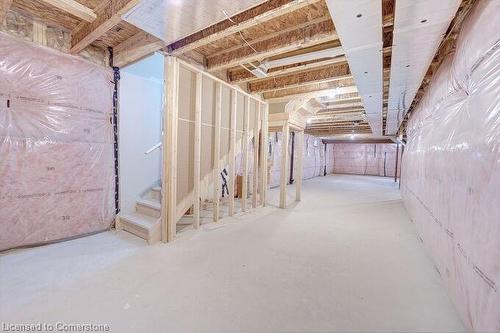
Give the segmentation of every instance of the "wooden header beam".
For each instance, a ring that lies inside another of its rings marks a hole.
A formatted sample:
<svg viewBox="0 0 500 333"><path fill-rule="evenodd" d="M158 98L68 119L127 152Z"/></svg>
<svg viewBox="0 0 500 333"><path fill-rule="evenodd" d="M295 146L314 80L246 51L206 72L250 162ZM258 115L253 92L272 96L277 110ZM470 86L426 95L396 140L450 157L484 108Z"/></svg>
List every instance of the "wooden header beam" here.
<svg viewBox="0 0 500 333"><path fill-rule="evenodd" d="M150 54L162 48L165 44L163 41L143 31L141 31L136 34L115 47L113 48L114 62L114 66L122 67L126 65L141 59Z"/></svg>

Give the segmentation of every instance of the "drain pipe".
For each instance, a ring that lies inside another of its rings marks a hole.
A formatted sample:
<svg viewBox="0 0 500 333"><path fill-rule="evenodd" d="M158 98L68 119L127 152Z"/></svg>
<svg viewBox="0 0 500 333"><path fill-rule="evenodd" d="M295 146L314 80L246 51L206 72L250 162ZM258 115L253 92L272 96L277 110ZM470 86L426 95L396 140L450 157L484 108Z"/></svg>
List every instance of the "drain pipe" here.
<svg viewBox="0 0 500 333"><path fill-rule="evenodd" d="M294 165L294 152L295 154L294 146L295 136L295 132L292 131L291 134L291 154L290 169L290 173L289 184L293 184L294 182L294 177L293 179L294 173L293 175Z"/></svg>

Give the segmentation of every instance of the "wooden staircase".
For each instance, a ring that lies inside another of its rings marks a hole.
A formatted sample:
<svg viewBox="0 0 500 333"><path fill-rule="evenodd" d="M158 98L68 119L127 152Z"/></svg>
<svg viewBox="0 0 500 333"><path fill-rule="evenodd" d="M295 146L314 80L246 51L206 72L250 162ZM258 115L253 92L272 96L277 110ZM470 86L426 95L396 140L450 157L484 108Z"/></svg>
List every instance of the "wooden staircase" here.
<svg viewBox="0 0 500 333"><path fill-rule="evenodd" d="M152 244L161 240L161 187L152 187L146 196L136 201L135 212L131 213L119 213L116 218L116 229L126 231L144 239L150 244ZM175 218L177 231L187 226L192 224L192 222L181 219L193 205L194 201L194 194L191 190L184 198L177 203ZM199 181L207 186L213 181L213 175L210 171L207 175ZM227 163L228 153L219 160L222 164ZM239 140L236 147L241 147ZM241 151L237 148L236 153Z"/></svg>
<svg viewBox="0 0 500 333"><path fill-rule="evenodd" d="M161 205L160 201L161 195L161 187L153 187L145 197L136 202L136 211L132 213L119 213L116 219L116 229L126 231L146 240L150 245L161 240L161 222L160 218L161 214Z"/></svg>

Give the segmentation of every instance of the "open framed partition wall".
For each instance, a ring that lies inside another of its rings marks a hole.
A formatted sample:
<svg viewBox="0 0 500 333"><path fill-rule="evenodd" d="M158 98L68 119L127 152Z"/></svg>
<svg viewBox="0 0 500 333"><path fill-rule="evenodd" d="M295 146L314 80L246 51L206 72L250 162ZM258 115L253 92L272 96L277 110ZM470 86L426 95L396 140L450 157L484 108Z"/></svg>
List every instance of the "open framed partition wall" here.
<svg viewBox="0 0 500 333"><path fill-rule="evenodd" d="M281 112L268 115L268 126L269 132L282 132L282 142L280 164L280 185L279 208L287 208L287 185L289 177L290 164L290 149L289 144L290 132L295 132L297 155L299 158L296 159L297 164L296 169L295 181L296 189L295 201L301 201L301 195L303 172L304 133L306 123L305 120L300 113Z"/></svg>
<svg viewBox="0 0 500 333"><path fill-rule="evenodd" d="M212 207L212 219L215 223L226 214L230 217L239 210L246 211L250 204L255 208L260 205L265 205L267 187L267 162L268 104L257 97L249 94L184 61L172 56L165 56L165 73L163 156L161 215L162 219L162 241L166 242L174 239L178 222L192 207L192 223L194 228L200 227L201 211L205 208ZM237 192L239 200L234 200Z"/></svg>

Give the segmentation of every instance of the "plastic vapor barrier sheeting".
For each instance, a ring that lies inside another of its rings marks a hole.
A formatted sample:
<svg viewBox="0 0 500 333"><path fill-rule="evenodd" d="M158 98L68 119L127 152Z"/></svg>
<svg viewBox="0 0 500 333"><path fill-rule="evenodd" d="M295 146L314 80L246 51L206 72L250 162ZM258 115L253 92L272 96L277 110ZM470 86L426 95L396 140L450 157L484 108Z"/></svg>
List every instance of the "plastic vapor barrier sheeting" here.
<svg viewBox="0 0 500 333"><path fill-rule="evenodd" d="M320 138L308 134L304 134L303 167L303 179L309 179L315 177L324 175L325 167L325 146ZM281 163L281 156L282 134L281 132L269 133L269 155L268 157L270 170L269 179L269 183L270 187L276 187L280 185ZM332 173L333 166L332 163L332 149L331 145L327 145L326 172L328 174ZM298 174L296 168L298 164L297 146L295 144L294 165L294 175ZM289 156L291 156L292 143L292 135L290 135L289 148L290 149Z"/></svg>
<svg viewBox="0 0 500 333"><path fill-rule="evenodd" d="M114 164L111 116L112 108L112 73L79 58L17 40L0 32L0 250L64 239L103 230L109 228L114 218Z"/></svg>
<svg viewBox="0 0 500 333"><path fill-rule="evenodd" d="M457 40L456 52L445 59L410 119L408 125L408 140L403 157L401 188L405 205L417 228L420 237L433 258L451 297L469 330L477 332L500 332L500 36L500 1L479 1L464 24Z"/></svg>
<svg viewBox="0 0 500 333"><path fill-rule="evenodd" d="M350 143L333 144L333 173L344 174L369 175L380 176L389 176L393 177L395 173L396 161L396 144L372 144Z"/></svg>

